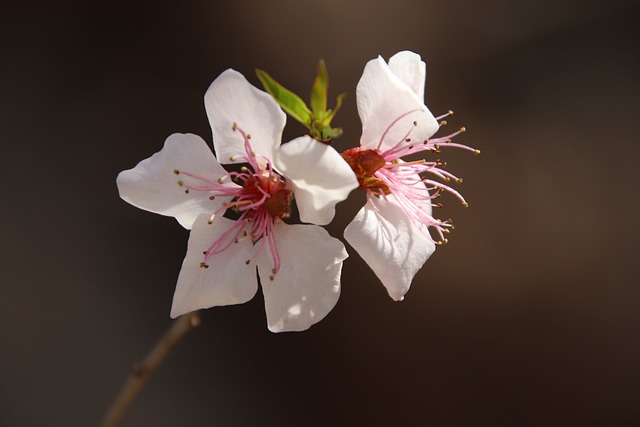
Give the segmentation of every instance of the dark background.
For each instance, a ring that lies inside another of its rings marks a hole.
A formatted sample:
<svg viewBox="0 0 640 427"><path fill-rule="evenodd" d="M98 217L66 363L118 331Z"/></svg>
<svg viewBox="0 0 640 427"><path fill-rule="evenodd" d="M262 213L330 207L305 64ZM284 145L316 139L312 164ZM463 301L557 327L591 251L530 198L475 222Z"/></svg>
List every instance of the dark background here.
<svg viewBox="0 0 640 427"><path fill-rule="evenodd" d="M455 109L450 128L465 125L469 131L460 140L484 151L480 158L455 149L442 153L452 171L465 179L459 187L472 206L466 210L449 197L442 217L453 217L457 228L448 245L439 249L416 277L404 302L395 304L355 251L344 265L341 300L327 318L304 333L273 334L267 331L261 293L248 304L204 310L202 326L184 339L146 387L126 418L125 426L433 425L437 426L640 426L640 320L638 190L640 59L637 39L640 9L635 1L384 1L289 1L59 2L3 7L0 29L0 80L2 279L0 290L0 426L97 426L132 365L142 358L170 324L169 307L189 234L172 219L141 211L119 200L114 177L160 149L166 137L173 132L192 132L211 140L202 98L208 85L224 68L233 67L257 84L253 69L260 66L306 99L319 57L326 60L332 81L332 97L345 90L350 94L336 121L346 132L335 146L340 150L356 145L361 131L355 104L355 86L368 59L409 48L421 54L428 64L426 102L435 114ZM340 206L329 231L337 238L365 200L359 192ZM300 135L304 129L290 120L286 138Z"/></svg>

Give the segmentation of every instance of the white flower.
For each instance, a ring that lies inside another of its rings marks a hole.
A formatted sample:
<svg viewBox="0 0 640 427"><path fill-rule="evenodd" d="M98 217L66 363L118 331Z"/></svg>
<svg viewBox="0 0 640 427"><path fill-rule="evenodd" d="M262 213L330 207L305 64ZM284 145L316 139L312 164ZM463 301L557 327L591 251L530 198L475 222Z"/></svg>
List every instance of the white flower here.
<svg viewBox="0 0 640 427"><path fill-rule="evenodd" d="M431 173L445 181L462 181L443 169L444 163L437 161L403 161L401 157L425 151L438 153L441 146L453 146L478 151L451 141L453 137L464 131L464 128L447 136L429 139L440 128L439 120L450 114L435 118L424 104L424 94L426 67L420 56L405 50L391 57L388 64L380 57L368 62L357 87L357 106L363 125L363 131L359 147L348 150L342 154L357 175L361 188L367 192L367 202L345 230L344 236L373 270L394 300L402 300L417 272L435 250L435 244L446 243L444 236L452 226L450 222L435 219L432 215L433 199L439 196L442 190L452 193L467 205L464 199L455 189L419 175L425 173ZM428 228L433 230L438 240L431 238Z"/></svg>
<svg viewBox="0 0 640 427"><path fill-rule="evenodd" d="M289 215L291 198L295 196L302 221L323 225L333 220L336 204L345 199L358 184L354 173L335 150L308 137L299 138L280 146L286 116L271 96L255 88L240 74L233 70L226 70L212 83L205 96L205 105L213 133L214 146L220 164L200 137L190 134L174 134L168 138L162 150L131 169L120 173L117 182L121 197L129 203L146 210L174 217L186 228L191 229L187 252L178 280L171 311L172 318L202 308L243 303L251 299L257 291L256 265L261 280L269 329L274 332L305 330L326 316L339 298L342 262L348 256L342 243L317 225L288 225L281 220ZM226 172L220 163L247 163L239 172ZM239 219L233 220L221 215L228 209L234 210Z"/></svg>

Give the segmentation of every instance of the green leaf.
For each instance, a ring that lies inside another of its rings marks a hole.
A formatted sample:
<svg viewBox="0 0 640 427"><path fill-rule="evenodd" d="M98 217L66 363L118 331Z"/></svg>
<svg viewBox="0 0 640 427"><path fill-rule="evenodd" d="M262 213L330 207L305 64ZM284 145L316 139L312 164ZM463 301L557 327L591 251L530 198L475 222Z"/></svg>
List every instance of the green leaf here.
<svg viewBox="0 0 640 427"><path fill-rule="evenodd" d="M329 80L327 68L322 58L318 63L318 74L313 83L310 101L311 108L316 119L318 120L322 120L326 114L327 102L327 95Z"/></svg>
<svg viewBox="0 0 640 427"><path fill-rule="evenodd" d="M304 101L298 96L284 87L273 79L268 73L260 69L256 69L256 75L268 93L272 95L285 112L308 128L311 128L311 123L313 119L312 114Z"/></svg>
<svg viewBox="0 0 640 427"><path fill-rule="evenodd" d="M337 112L341 109L344 97L345 98L347 94L348 93L341 93L341 94L337 96L336 103L336 107L332 110L327 111L327 115L324 119L323 123L325 126L329 126L329 125L335 116Z"/></svg>
<svg viewBox="0 0 640 427"><path fill-rule="evenodd" d="M333 139L340 137L343 133L343 132L342 128L335 128L327 127L322 130L322 140L325 141L330 141Z"/></svg>

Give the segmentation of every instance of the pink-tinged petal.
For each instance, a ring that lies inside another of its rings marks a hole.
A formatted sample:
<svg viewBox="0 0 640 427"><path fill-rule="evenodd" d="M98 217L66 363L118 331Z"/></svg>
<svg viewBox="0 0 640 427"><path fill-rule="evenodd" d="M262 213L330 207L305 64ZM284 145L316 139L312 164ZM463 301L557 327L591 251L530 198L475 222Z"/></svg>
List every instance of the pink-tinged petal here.
<svg viewBox="0 0 640 427"><path fill-rule="evenodd" d="M217 215L210 224L208 215L201 215L195 221L190 235L187 252L178 279L171 310L171 318L196 310L211 307L244 303L252 299L257 290L256 264L251 260L247 265L246 261L253 257L256 249L249 238L244 238L235 243L225 250L208 258L205 262L203 252L207 250L211 244L234 225L235 221ZM209 267L200 266L203 261Z"/></svg>
<svg viewBox="0 0 640 427"><path fill-rule="evenodd" d="M257 262L264 295L268 327L273 332L302 331L321 320L331 311L337 302L340 292L340 279L342 263L348 256L343 244L338 240L330 236L323 228L313 225L289 225L282 222L276 225L276 242L283 265L271 281L273 262L268 250L260 253Z"/></svg>
<svg viewBox="0 0 640 427"><path fill-rule="evenodd" d="M227 174L215 158L204 140L197 135L176 133L168 137L161 151L142 161L132 169L121 172L117 178L117 184L121 198L139 208L163 215L175 217L182 226L189 230L199 214L206 213L210 215L230 198L218 197L211 201L211 193L204 191L185 191L188 185L202 185L201 181L182 175L176 175L176 171L190 173L214 181ZM236 185L229 182L230 187ZM178 185L181 180L183 185Z"/></svg>
<svg viewBox="0 0 640 427"><path fill-rule="evenodd" d="M305 135L281 146L276 155L275 166L287 179L291 186L300 214L300 219L305 222L321 225L325 225L331 222L335 214L335 205L346 199L351 191L358 187L358 181L353 171L336 150Z"/></svg>
<svg viewBox="0 0 640 427"><path fill-rule="evenodd" d="M243 75L232 69L228 69L215 79L205 94L205 106L213 134L213 141L216 154L222 164L247 162L242 132L249 135L251 146L254 152L269 159L273 159L274 152L281 143L282 133L286 120L286 115L271 96L250 84ZM238 128L234 132L234 122ZM264 164L263 159L258 159L260 163Z"/></svg>
<svg viewBox="0 0 640 427"><path fill-rule="evenodd" d="M368 194L368 201L345 230L344 237L367 263L385 286L392 299L400 302L408 290L415 275L435 250L435 245L429 237L415 225L390 195L386 201Z"/></svg>
<svg viewBox="0 0 640 427"><path fill-rule="evenodd" d="M417 95L421 102L424 102L425 83L426 73L426 65L424 61L422 61L420 55L410 51L401 51L391 57L388 64L392 72L403 82Z"/></svg>
<svg viewBox="0 0 640 427"><path fill-rule="evenodd" d="M438 130L439 126L433 115L409 86L394 74L382 58L379 57L368 62L356 89L358 110L363 126L363 131L360 145L366 149L378 149L384 151L395 146L407 138L410 138L417 143L421 143L431 136Z"/></svg>

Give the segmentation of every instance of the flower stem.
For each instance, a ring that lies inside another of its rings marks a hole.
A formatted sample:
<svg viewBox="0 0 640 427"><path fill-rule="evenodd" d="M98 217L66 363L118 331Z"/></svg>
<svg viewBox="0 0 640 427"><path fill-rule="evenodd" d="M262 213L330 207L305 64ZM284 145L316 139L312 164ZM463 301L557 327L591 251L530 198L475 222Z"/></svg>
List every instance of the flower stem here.
<svg viewBox="0 0 640 427"><path fill-rule="evenodd" d="M102 427L114 427L118 426L126 412L137 396L144 385L151 376L181 338L194 328L200 324L200 316L198 310L184 315L177 319L166 333L156 344L145 359L133 368L121 391L109 410L103 422Z"/></svg>

